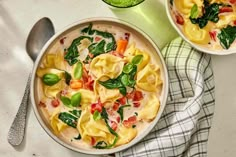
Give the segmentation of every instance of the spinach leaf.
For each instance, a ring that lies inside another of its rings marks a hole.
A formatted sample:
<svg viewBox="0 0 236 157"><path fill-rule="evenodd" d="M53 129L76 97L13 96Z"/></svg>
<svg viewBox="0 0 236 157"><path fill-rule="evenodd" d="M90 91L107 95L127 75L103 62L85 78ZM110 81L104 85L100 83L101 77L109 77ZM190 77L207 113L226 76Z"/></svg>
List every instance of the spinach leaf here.
<svg viewBox="0 0 236 157"><path fill-rule="evenodd" d="M108 144L104 141L100 141L94 146L92 147L99 149L108 149L113 147L116 143L118 139L118 136L115 136L115 138L112 144L110 145L106 145Z"/></svg>
<svg viewBox="0 0 236 157"><path fill-rule="evenodd" d="M127 90L125 86L121 87L120 86L119 91L120 93L125 96L127 94Z"/></svg>
<svg viewBox="0 0 236 157"><path fill-rule="evenodd" d="M108 89L119 89L120 93L125 96L127 94L127 90L126 88L127 86L132 88L136 85L135 76L137 72L137 64L141 63L142 59L143 59L143 55L137 55L132 59L131 63L127 63L123 68L122 72L118 77L114 79L110 79L106 81L102 82L103 81L98 81L99 83Z"/></svg>
<svg viewBox="0 0 236 157"><path fill-rule="evenodd" d="M71 45L70 46L67 50L67 52L64 57L64 59L69 63L67 64L71 65L75 64L78 60L77 58L79 55L78 51L77 46L81 44L81 40L85 39L86 38L92 42L93 40L93 38L91 37L85 36L81 36L73 40Z"/></svg>
<svg viewBox="0 0 236 157"><path fill-rule="evenodd" d="M70 81L72 77L71 78L70 72L69 74L66 70L65 73L65 81L68 86L70 83Z"/></svg>
<svg viewBox="0 0 236 157"><path fill-rule="evenodd" d="M116 42L114 37L111 33L107 32L94 29L92 29L92 23L90 23L89 26L81 30L81 32L90 36L92 36L97 35L95 36L100 36L106 39L106 41L104 40L101 44L100 42L99 48L95 48L97 49L94 48L98 46L97 42L92 44L93 46L90 45L90 50L94 51L90 53L93 53L91 54L98 55L104 53L106 53L116 49ZM98 50L101 52L96 52ZM97 46L95 46L96 44ZM104 51L101 51L102 50Z"/></svg>
<svg viewBox="0 0 236 157"><path fill-rule="evenodd" d="M44 77L42 79L43 83L49 86L52 86L57 83L61 80L58 75L52 73L48 73L42 76Z"/></svg>
<svg viewBox="0 0 236 157"><path fill-rule="evenodd" d="M105 40L102 40L102 41L98 43L94 43L89 46L88 49L90 53L94 54L94 57L104 53L105 52L104 48L106 43Z"/></svg>
<svg viewBox="0 0 236 157"><path fill-rule="evenodd" d="M81 135L79 133L77 137L74 137L75 140L80 140L81 139Z"/></svg>
<svg viewBox="0 0 236 157"><path fill-rule="evenodd" d="M80 105L81 99L81 93L79 92L77 93L73 95L72 94L71 101L71 105L74 107L78 107Z"/></svg>
<svg viewBox="0 0 236 157"><path fill-rule="evenodd" d="M73 110L69 111L69 112L78 118L80 118L82 111L83 110Z"/></svg>
<svg viewBox="0 0 236 157"><path fill-rule="evenodd" d="M61 112L58 116L58 118L69 126L74 127L72 128L76 128L77 124L77 120L78 118L74 116L69 113L65 112Z"/></svg>
<svg viewBox="0 0 236 157"><path fill-rule="evenodd" d="M109 120L108 115L105 108L103 107L102 109L101 116L104 120L108 120L108 118Z"/></svg>
<svg viewBox="0 0 236 157"><path fill-rule="evenodd" d="M75 79L81 79L83 72L83 66L81 62L79 60L75 66L73 74Z"/></svg>
<svg viewBox="0 0 236 157"><path fill-rule="evenodd" d="M97 142L97 143L94 147L94 148L101 149L106 149L107 147L107 143L104 141L101 141Z"/></svg>
<svg viewBox="0 0 236 157"><path fill-rule="evenodd" d="M220 33L219 33L217 37L219 38L220 42L220 43L224 49L228 49L234 41L236 38L236 26L232 26L228 25L226 28L222 28Z"/></svg>
<svg viewBox="0 0 236 157"><path fill-rule="evenodd" d="M109 80L102 82L103 81L99 81L97 82L105 87L105 88L110 89L116 89L123 86L122 85L122 84L119 79L109 79Z"/></svg>
<svg viewBox="0 0 236 157"><path fill-rule="evenodd" d="M126 105L119 107L119 108L117 112L118 113L119 113L121 120L122 123L124 117L123 112L124 112L124 108L129 107L131 107L131 105Z"/></svg>
<svg viewBox="0 0 236 157"><path fill-rule="evenodd" d="M219 18L218 16L219 12L219 6L222 5L217 3L209 4L209 2L205 0L204 3L205 7L205 11L202 17L194 18L190 16L190 19L193 24L198 24L200 28L204 28L207 25L208 21L211 21L215 23L218 22Z"/></svg>

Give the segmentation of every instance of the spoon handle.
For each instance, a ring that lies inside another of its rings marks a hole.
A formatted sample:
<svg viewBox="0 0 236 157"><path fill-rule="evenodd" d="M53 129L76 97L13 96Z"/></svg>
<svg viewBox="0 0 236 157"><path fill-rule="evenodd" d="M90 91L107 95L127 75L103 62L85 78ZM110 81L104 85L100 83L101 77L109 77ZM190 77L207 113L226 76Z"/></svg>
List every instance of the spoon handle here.
<svg viewBox="0 0 236 157"><path fill-rule="evenodd" d="M23 140L25 131L26 119L27 111L28 101L30 90L30 86L31 74L30 72L28 79L24 94L23 98L17 113L13 122L8 133L8 142L13 146L15 146L20 145Z"/></svg>

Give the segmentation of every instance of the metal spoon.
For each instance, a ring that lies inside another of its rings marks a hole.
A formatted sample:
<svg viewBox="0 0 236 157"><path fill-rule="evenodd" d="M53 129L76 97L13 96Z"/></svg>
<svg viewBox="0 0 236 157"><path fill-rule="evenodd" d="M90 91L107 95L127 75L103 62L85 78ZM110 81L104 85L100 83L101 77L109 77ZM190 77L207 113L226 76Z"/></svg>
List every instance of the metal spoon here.
<svg viewBox="0 0 236 157"><path fill-rule="evenodd" d="M55 33L53 25L50 19L46 17L45 17L41 19L34 25L29 34L26 43L26 49L28 54L34 62L36 59L38 54L44 45ZM8 141L11 145L15 146L20 145L23 140L25 132L26 118L27 113L28 99L30 91L30 86L31 74L30 72L28 79L23 98L15 118L12 124L8 133Z"/></svg>

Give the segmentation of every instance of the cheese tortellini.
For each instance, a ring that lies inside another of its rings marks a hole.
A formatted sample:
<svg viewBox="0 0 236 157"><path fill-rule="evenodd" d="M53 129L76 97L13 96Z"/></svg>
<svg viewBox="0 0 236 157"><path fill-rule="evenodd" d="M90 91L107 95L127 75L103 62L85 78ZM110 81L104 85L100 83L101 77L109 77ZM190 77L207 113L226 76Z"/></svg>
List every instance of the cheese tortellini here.
<svg viewBox="0 0 236 157"><path fill-rule="evenodd" d="M96 120L96 122L93 118L93 115L90 113L88 109L87 109L85 110L84 110L78 122L77 128L79 131L81 135L81 137L85 142L90 143L91 143L92 137L96 139L95 140L99 141L100 140L104 141L109 144L113 144L111 143L113 142L115 137L110 133L107 127L105 122L102 120Z"/></svg>
<svg viewBox="0 0 236 157"><path fill-rule="evenodd" d="M110 54L103 54L98 56L93 59L90 65L90 72L97 78L98 78L104 75L108 76L110 78L115 78L121 74L124 64L124 63L121 58L115 56Z"/></svg>
<svg viewBox="0 0 236 157"><path fill-rule="evenodd" d="M177 9L178 10L183 14L189 17L190 15L191 9L194 4L196 4L198 6L198 10L202 10L201 9L203 6L203 0L174 0L175 5Z"/></svg>
<svg viewBox="0 0 236 157"><path fill-rule="evenodd" d="M138 118L146 121L150 121L154 119L156 116L160 106L160 103L158 99L155 95L156 94L151 93L153 94L151 94L147 97L148 101L146 101L144 106L142 110L140 112L139 110L138 117Z"/></svg>
<svg viewBox="0 0 236 157"><path fill-rule="evenodd" d="M141 89L149 92L153 92L157 91L158 88L156 88L162 84L162 82L160 76L158 73L160 72L159 69L160 71L159 67L157 67L154 65L148 64L144 69L139 72L138 71L137 78L137 86Z"/></svg>
<svg viewBox="0 0 236 157"><path fill-rule="evenodd" d="M141 49L136 48L134 42L125 52L124 54L125 58L128 62L131 62L134 56L139 55L143 55L143 58L141 63L139 64L138 65L138 71L139 71L145 67L150 61L150 57L147 52L143 51L139 50Z"/></svg>

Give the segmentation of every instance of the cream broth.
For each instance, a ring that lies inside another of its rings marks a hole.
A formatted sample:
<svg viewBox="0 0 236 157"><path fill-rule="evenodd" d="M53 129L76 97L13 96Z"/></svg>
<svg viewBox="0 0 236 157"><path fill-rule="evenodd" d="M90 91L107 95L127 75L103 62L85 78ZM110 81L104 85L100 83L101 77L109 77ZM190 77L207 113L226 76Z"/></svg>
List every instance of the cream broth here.
<svg viewBox="0 0 236 157"><path fill-rule="evenodd" d="M76 147L84 149L107 149L120 146L129 143L146 129L156 117L158 113L162 98L163 76L162 66L158 57L150 43L141 36L130 29L123 28L119 25L112 26L105 24L94 23L90 25L85 25L79 28L75 28L66 32L50 46L41 61L37 70L36 98L36 102L44 120L48 125L54 134L67 143ZM112 47L108 52L102 52L108 49ZM83 36L82 40L76 40ZM67 55L71 55L68 60ZM78 52L78 55L72 55ZM101 44L99 49L99 43Z"/></svg>

